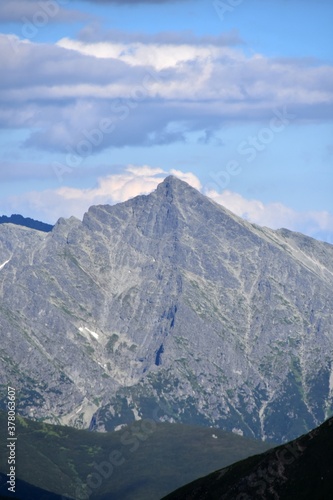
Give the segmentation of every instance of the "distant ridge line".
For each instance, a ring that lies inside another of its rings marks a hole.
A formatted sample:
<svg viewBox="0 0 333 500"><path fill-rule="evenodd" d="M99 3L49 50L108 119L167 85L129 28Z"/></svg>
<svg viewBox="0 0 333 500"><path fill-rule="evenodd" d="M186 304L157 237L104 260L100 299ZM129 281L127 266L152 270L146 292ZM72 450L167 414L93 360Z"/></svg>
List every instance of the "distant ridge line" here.
<svg viewBox="0 0 333 500"><path fill-rule="evenodd" d="M19 214L13 214L9 217L4 215L0 217L0 224L10 223L34 229L45 232L51 232L54 226L28 217L24 217Z"/></svg>

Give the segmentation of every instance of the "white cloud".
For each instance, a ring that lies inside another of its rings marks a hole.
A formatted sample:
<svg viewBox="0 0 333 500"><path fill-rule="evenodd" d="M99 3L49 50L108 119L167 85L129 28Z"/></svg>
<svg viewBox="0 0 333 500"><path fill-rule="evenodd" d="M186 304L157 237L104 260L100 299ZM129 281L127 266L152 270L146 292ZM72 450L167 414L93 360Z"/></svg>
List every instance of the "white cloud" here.
<svg viewBox="0 0 333 500"><path fill-rule="evenodd" d="M167 175L174 175L183 180L219 204L225 207L235 214L251 222L274 229L283 227L333 242L333 214L326 211L297 211L279 202L265 203L255 199L247 199L240 194L227 190L219 193L211 189L205 189L196 175L191 172L184 172L180 170L171 169L167 171L147 165L140 166L134 165L128 165L122 173L109 175L99 178L96 186L84 189L63 186L57 189L51 190L29 192L19 196L8 197L4 202L8 213L21 213L53 224L60 217L69 217L73 215L81 219L90 206L101 204L113 204L125 201L136 196L152 192Z"/></svg>
<svg viewBox="0 0 333 500"><path fill-rule="evenodd" d="M127 167L125 173L111 175L99 179L96 187L88 189L83 189L67 187L62 187L55 191L57 195L70 204L69 206L76 205L76 215L79 216L92 205L109 203L112 204L128 200L140 194L147 194L153 190L163 178L156 176L164 173L162 169L151 168L147 166L138 167L132 166Z"/></svg>
<svg viewBox="0 0 333 500"><path fill-rule="evenodd" d="M221 44L219 40L186 42L154 41L121 41L91 42L63 39L54 45L24 42L9 35L0 35L1 95L0 125L4 128L30 128L31 134L23 146L65 152L67 143L72 147L82 140L82 132L98 127L101 120L110 119L117 121L116 131L106 137L97 149L141 144L147 146L182 141L188 132L205 130L208 123L211 130L218 130L223 124L234 121L266 120L274 108L287 107L299 120L318 119L326 120L333 100L332 86L333 70L331 66L298 59L275 60L258 54L247 55L242 49ZM168 128L172 123L181 126L181 134L168 134Z"/></svg>
<svg viewBox="0 0 333 500"><path fill-rule="evenodd" d="M113 204L125 201L138 195L151 193L167 175L174 174L199 190L201 186L200 181L193 173L174 170L167 172L159 168L154 168L146 165L142 166L128 165L124 172L99 178L96 186L92 188L82 189L63 186L54 190L37 191L25 193L19 197L10 197L6 200L7 211L20 212L47 222L53 223L60 217L69 217L73 215L80 219L91 205L105 204Z"/></svg>
<svg viewBox="0 0 333 500"><path fill-rule="evenodd" d="M251 222L274 229L282 228L282 227L314 236L321 232L333 233L333 215L326 211L305 211L303 212L294 210L279 202L264 203L259 200L253 199L246 199L240 194L226 190L221 193L209 189L205 194L237 215Z"/></svg>
<svg viewBox="0 0 333 500"><path fill-rule="evenodd" d="M200 191L202 187L202 186L199 180L196 175L190 172L185 173L179 170L171 169L170 174L175 176L179 178L187 183L191 186Z"/></svg>
<svg viewBox="0 0 333 500"><path fill-rule="evenodd" d="M331 78L333 71L331 67L305 64L303 60L278 60L270 59L260 54L246 56L242 50L216 43L195 44L177 42L179 43L129 42L110 41L102 42L88 42L64 38L56 43L59 47L99 59L113 59L127 64L129 68L140 67L152 67L161 74L160 84L155 87L160 96L168 98L191 98L196 97L204 99L235 99L244 104L244 97L255 99L262 103L272 99L282 102L314 104L332 99L332 92L329 86L321 84ZM165 76L161 70L168 70Z"/></svg>
<svg viewBox="0 0 333 500"><path fill-rule="evenodd" d="M179 67L184 63L197 60L205 61L219 57L222 53L225 54L231 53L231 49L218 47L211 45L203 46L184 44L165 44L133 42L132 43L102 42L90 43L64 38L57 42L57 46L70 50L74 50L85 55L93 56L99 59L115 59L120 60L132 66L152 66L158 71L162 69Z"/></svg>

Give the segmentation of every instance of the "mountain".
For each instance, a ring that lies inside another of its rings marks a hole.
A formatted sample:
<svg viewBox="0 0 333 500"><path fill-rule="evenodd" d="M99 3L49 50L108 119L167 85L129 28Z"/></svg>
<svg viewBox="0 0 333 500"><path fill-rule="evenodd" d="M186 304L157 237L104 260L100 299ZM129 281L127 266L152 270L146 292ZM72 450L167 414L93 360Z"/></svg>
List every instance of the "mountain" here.
<svg viewBox="0 0 333 500"><path fill-rule="evenodd" d="M6 216L0 216L0 224L5 224L9 223L26 227L35 229L41 231L45 232L49 232L52 230L53 226L49 224L29 218L26 218L21 215L17 214L12 214L10 217Z"/></svg>
<svg viewBox="0 0 333 500"><path fill-rule="evenodd" d="M332 445L333 437L333 419L331 418L319 427L307 434L285 445L275 448L264 453L244 460L199 479L183 487L162 499L163 500L220 500L251 499L258 498L262 499L299 500L327 500L333 497L333 449Z"/></svg>
<svg viewBox="0 0 333 500"><path fill-rule="evenodd" d="M50 233L4 224L0 226L0 314L1 348L0 382L4 401L8 382L18 390L18 411L25 415L65 424L102 430L113 430L116 426L156 415L163 421L212 426L251 437L281 442L292 439L316 426L332 414L333 392L333 246L284 229L275 231L244 221L172 175L165 179L153 193L118 204L91 207L81 221L73 217L59 220Z"/></svg>
<svg viewBox="0 0 333 500"><path fill-rule="evenodd" d="M266 450L269 446L262 442L251 440L215 429L143 420L111 433L99 433L67 427L36 422L18 417L16 422L17 448L17 497L23 500L43 500L42 492L34 491L36 487L50 492L46 500L54 498L50 494L64 494L77 500L132 500L155 500L188 482L217 468ZM7 492L6 475L8 471L6 442L0 442L0 493ZM2 433L7 427L6 412L0 412L0 428ZM32 489L32 497L28 497L29 488Z"/></svg>

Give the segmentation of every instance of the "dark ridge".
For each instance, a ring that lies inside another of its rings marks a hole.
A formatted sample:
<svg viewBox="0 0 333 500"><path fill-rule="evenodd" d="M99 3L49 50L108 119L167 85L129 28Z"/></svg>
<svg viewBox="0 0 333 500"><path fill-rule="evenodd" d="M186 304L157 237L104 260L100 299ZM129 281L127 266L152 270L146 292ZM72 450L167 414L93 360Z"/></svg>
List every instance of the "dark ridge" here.
<svg viewBox="0 0 333 500"><path fill-rule="evenodd" d="M268 500L276 498L283 500L327 500L333 497L333 449L332 445L333 431L333 417L320 426L292 441L258 455L245 459L226 468L221 469L184 486L163 498L162 500L216 500L255 499L264 498Z"/></svg>
<svg viewBox="0 0 333 500"><path fill-rule="evenodd" d="M12 499L21 500L73 500L72 497L68 497L63 495L59 495L41 488L37 487L17 478L16 477L15 484L15 493L11 493L8 489L8 478L4 473L0 473L0 500L8 500Z"/></svg>
<svg viewBox="0 0 333 500"><path fill-rule="evenodd" d="M0 216L0 224L9 223L26 227L38 230L44 232L51 232L54 226L37 220L32 219L28 217L26 218L19 214L12 214L10 217L6 216Z"/></svg>

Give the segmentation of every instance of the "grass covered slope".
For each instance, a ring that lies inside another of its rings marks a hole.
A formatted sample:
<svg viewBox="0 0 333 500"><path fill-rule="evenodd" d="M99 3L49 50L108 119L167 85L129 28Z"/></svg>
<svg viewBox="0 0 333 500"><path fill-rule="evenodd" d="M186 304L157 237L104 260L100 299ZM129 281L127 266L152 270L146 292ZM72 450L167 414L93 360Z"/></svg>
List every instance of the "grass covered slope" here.
<svg viewBox="0 0 333 500"><path fill-rule="evenodd" d="M105 500L111 498L115 500L156 500L200 475L204 475L218 466L224 466L268 448L267 444L247 439L215 429L165 423L157 423L153 420L139 421L116 432L108 433L98 433L36 422L17 417L17 478L44 489L80 500ZM1 444L0 471L7 474L7 449ZM0 427L3 434L7 426L5 414L0 413ZM21 493L17 490L19 499Z"/></svg>
<svg viewBox="0 0 333 500"><path fill-rule="evenodd" d="M208 475L193 482L167 496L162 500L248 500L252 499L307 500L327 500L333 498L333 417L312 431L289 443L270 450L262 454L254 456Z"/></svg>

